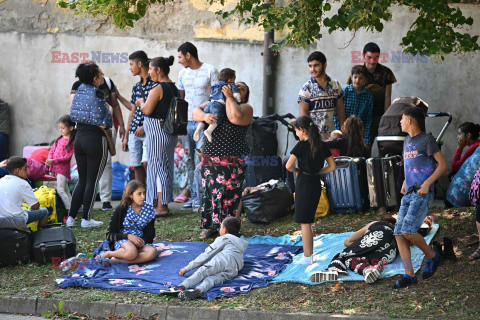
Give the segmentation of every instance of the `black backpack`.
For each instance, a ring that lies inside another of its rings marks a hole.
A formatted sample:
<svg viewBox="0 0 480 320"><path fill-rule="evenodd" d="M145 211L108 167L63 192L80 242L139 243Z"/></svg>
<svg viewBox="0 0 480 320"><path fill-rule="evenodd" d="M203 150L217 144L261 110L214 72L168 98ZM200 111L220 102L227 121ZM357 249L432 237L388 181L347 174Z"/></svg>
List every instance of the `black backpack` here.
<svg viewBox="0 0 480 320"><path fill-rule="evenodd" d="M170 87L169 88L172 93L173 98L171 100L165 119L161 122L162 128L165 132L171 135L187 135L188 113L188 102L178 97L175 97Z"/></svg>
<svg viewBox="0 0 480 320"><path fill-rule="evenodd" d="M253 120L246 134L246 140L249 147L249 154L257 156L266 156L277 155L278 142L276 134L278 128L277 119L278 115L274 114L275 115L266 116L259 118Z"/></svg>

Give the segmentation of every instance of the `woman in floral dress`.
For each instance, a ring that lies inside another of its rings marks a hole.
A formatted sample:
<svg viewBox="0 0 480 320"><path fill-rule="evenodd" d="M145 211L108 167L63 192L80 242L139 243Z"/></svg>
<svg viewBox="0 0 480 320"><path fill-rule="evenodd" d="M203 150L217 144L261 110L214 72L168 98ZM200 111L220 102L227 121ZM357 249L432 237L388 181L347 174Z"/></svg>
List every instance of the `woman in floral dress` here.
<svg viewBox="0 0 480 320"><path fill-rule="evenodd" d="M204 193L200 212L202 216L201 226L204 230L200 236L202 238L207 238L215 235L225 217L237 215L237 210L240 200L246 168L245 157L248 152L248 146L245 139L246 132L253 118L253 107L248 104L249 88L244 82L238 82L237 86L241 96L241 103L237 105L230 86L224 86L222 91L226 99L226 108L227 118L217 126L212 135L212 142L204 141L202 160L202 186ZM203 112L205 105L194 108L193 115L194 121L203 121L209 124L215 123L217 119L215 115Z"/></svg>

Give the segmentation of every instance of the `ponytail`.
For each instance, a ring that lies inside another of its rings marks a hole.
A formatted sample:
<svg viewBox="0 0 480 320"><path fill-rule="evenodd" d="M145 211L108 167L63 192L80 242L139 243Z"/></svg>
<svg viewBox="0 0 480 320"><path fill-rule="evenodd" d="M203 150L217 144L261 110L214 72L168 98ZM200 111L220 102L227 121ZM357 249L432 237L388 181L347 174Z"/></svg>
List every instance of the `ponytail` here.
<svg viewBox="0 0 480 320"><path fill-rule="evenodd" d="M294 125L295 128L302 129L306 130L308 137L308 141L310 148L312 158L314 158L316 154L320 152L322 144L322 141L319 130L317 126L309 116L300 116L296 121Z"/></svg>

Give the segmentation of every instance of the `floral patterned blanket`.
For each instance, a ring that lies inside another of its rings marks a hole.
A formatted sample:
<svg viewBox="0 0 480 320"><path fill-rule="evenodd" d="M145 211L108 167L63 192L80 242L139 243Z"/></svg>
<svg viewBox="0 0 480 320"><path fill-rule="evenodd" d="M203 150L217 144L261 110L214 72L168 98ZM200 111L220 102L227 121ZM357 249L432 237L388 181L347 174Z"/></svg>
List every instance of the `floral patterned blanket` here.
<svg viewBox="0 0 480 320"><path fill-rule="evenodd" d="M154 246L158 251L158 257L153 261L145 264L135 265L118 264L106 268L93 259L81 264L73 274L64 276L60 279L56 279L55 284L61 288L72 287L93 287L114 290L133 290L146 292L159 293L171 286L180 284L184 278L178 275L179 270L205 250L208 244L196 242L154 242ZM274 244L250 244L244 254L244 267L237 277L213 288L204 294L204 298L213 299L223 296L230 296L235 294L248 292L253 288L264 287L286 267L292 260L294 256L302 252L302 247L298 246ZM95 251L94 256L107 249L108 245L106 241ZM192 271L185 276L190 275Z"/></svg>

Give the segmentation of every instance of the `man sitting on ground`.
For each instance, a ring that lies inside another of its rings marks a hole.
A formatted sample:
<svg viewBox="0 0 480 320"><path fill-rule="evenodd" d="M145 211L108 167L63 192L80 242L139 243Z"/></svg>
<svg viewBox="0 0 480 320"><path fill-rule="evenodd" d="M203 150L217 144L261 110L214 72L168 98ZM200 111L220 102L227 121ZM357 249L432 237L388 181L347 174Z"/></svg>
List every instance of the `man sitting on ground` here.
<svg viewBox="0 0 480 320"><path fill-rule="evenodd" d="M27 159L20 157L12 157L7 160L6 167L10 174L0 179L0 212L0 228L26 229L28 223L38 221L40 226L46 224L48 220L48 216L52 213L52 208L40 208L38 200L35 196L32 189L25 179L27 178ZM25 210L21 208L23 202L30 206L31 210Z"/></svg>

